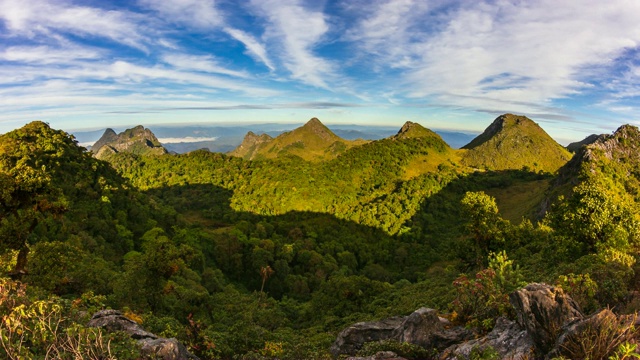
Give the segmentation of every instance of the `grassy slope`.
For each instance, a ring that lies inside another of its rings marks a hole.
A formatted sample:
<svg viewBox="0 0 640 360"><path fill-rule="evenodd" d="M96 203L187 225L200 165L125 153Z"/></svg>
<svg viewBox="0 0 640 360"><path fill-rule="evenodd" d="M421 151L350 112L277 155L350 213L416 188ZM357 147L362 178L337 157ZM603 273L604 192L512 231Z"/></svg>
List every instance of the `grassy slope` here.
<svg viewBox="0 0 640 360"><path fill-rule="evenodd" d="M499 117L480 135L470 143L464 147L465 151L462 156L465 165L477 168L494 170L515 169L526 167L535 171L555 172L571 158L571 154L564 148L556 142L537 124L526 117L507 114Z"/></svg>

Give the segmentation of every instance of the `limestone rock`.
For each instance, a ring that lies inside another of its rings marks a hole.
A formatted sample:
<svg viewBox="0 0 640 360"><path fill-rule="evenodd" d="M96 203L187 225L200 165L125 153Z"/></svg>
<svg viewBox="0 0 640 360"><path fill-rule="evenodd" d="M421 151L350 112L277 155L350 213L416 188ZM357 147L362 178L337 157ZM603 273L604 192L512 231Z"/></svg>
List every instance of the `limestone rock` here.
<svg viewBox="0 0 640 360"><path fill-rule="evenodd" d="M503 317L497 319L495 328L485 336L478 339L471 340L461 344L452 346L444 351L439 358L442 360L452 360L469 359L474 348L484 350L490 347L497 351L502 359L522 360L533 358L534 344L530 334L516 323Z"/></svg>
<svg viewBox="0 0 640 360"><path fill-rule="evenodd" d="M449 346L473 338L473 332L460 327L451 327L447 320L440 318L434 309L422 308L405 317L396 317L374 322L363 322L355 324L343 330L338 336L330 350L335 357L341 354L354 355L365 343L386 340L392 340L409 343L429 349L434 348L441 350Z"/></svg>
<svg viewBox="0 0 640 360"><path fill-rule="evenodd" d="M518 324L529 333L534 342L537 349L540 354L546 354L554 345L564 325L574 320L583 318L582 314L574 300L563 292L560 288L544 284L533 283L528 285L524 288L510 294L510 302L516 311Z"/></svg>
<svg viewBox="0 0 640 360"><path fill-rule="evenodd" d="M394 317L383 320L371 322L362 322L352 325L341 331L330 350L335 357L341 354L353 355L367 342L381 341L393 338L393 335L396 330L404 321L404 317Z"/></svg>
<svg viewBox="0 0 640 360"><path fill-rule="evenodd" d="M155 359L162 360L199 360L199 358L188 352L186 348L174 338L167 339L159 337L154 334L144 330L138 323L125 317L120 311L114 310L102 310L95 313L87 325L89 327L97 327L102 328L110 332L117 331L122 331L128 334L134 339L138 340L138 345L140 346L142 355Z"/></svg>

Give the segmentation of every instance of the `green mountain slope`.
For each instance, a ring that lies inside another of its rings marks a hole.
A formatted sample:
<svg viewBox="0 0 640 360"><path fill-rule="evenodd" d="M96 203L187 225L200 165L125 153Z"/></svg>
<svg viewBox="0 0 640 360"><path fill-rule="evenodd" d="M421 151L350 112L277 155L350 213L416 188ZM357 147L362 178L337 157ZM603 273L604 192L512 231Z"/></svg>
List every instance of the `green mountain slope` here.
<svg viewBox="0 0 640 360"><path fill-rule="evenodd" d="M571 158L571 154L554 140L537 124L526 117L506 114L495 119L493 123L481 134L462 148L467 150L462 156L463 164L476 168L493 170L520 169L524 167L537 171L555 172Z"/></svg>
<svg viewBox="0 0 640 360"><path fill-rule="evenodd" d="M342 139L336 135L316 118L312 118L303 126L282 134L275 138L271 138L268 134L257 135L251 132L246 135L241 145L228 154L250 160L257 160L272 159L287 156L296 156L309 161L320 161L334 158L339 154L352 147L366 143L366 141L350 141Z"/></svg>
<svg viewBox="0 0 640 360"><path fill-rule="evenodd" d="M111 154L122 152L128 152L143 155L162 155L168 153L150 129L146 129L140 125L125 131L117 135L111 128L107 129L101 138L93 145L92 151L98 159L102 159Z"/></svg>

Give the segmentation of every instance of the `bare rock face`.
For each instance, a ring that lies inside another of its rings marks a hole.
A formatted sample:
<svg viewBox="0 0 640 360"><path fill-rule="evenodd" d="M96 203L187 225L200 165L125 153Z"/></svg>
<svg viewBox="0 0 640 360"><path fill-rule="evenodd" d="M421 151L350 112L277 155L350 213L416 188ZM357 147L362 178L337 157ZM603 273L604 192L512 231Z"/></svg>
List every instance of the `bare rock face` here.
<svg viewBox="0 0 640 360"><path fill-rule="evenodd" d="M478 339L471 340L458 345L455 345L445 350L440 356L440 360L450 360L469 359L473 349L484 350L490 347L499 353L501 359L506 359L521 360L534 358L534 344L530 335L521 327L517 323L502 317L496 321L496 325L492 331L485 336Z"/></svg>
<svg viewBox="0 0 640 360"><path fill-rule="evenodd" d="M365 343L386 340L392 340L414 344L428 349L433 348L441 350L449 346L472 338L474 333L461 327L450 327L447 320L438 317L435 310L426 308L420 308L408 316L404 317L396 317L374 322L363 322L355 324L343 330L338 336L331 348L331 352L336 357L341 354L354 355Z"/></svg>
<svg viewBox="0 0 640 360"><path fill-rule="evenodd" d="M87 325L89 327L95 327L102 328L110 332L117 331L122 331L128 333L132 338L137 340L143 356L160 360L199 360L199 358L188 352L186 348L174 338L162 338L144 330L139 324L125 317L120 311L114 310L102 310L95 313Z"/></svg>
<svg viewBox="0 0 640 360"><path fill-rule="evenodd" d="M335 357L341 354L355 355L358 350L366 343L391 339L394 333L404 320L402 317L394 317L379 321L371 322L362 322L352 325L341 331L330 350Z"/></svg>
<svg viewBox="0 0 640 360"><path fill-rule="evenodd" d="M528 285L524 288L510 294L510 302L515 309L517 314L517 323L530 334L537 349L539 354L545 354L549 352L554 345L558 337L561 333L564 325L570 322L584 317L581 312L576 302L559 288L544 284L533 283Z"/></svg>

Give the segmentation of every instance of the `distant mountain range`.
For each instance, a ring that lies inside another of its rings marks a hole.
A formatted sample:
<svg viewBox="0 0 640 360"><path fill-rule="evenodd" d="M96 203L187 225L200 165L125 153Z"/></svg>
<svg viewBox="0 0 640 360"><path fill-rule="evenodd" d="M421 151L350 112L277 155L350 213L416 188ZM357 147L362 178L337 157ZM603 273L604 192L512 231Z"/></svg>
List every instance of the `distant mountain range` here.
<svg viewBox="0 0 640 360"><path fill-rule="evenodd" d="M241 144L246 134L250 131L257 135L266 134L272 137L276 137L286 131L290 131L303 125L303 123L291 124L280 124L269 123L265 124L252 124L240 126L212 126L198 125L176 126L156 125L149 127L168 152L183 153L205 148L213 152L221 152L225 153L233 150ZM344 125L331 124L327 126L334 134L345 140L354 140L358 139L371 140L376 140L392 136L398 131L398 127L384 126ZM478 134L472 133L443 130L433 130L438 134L453 148L459 148L471 141ZM104 134L105 129L91 131L76 131L72 133L80 145L90 148ZM127 129L115 127L113 131L123 131Z"/></svg>

